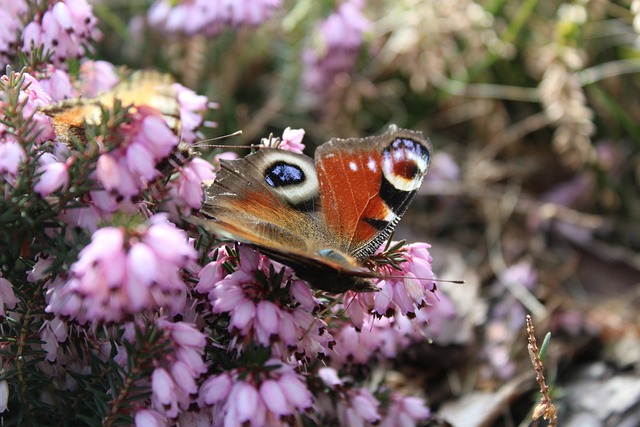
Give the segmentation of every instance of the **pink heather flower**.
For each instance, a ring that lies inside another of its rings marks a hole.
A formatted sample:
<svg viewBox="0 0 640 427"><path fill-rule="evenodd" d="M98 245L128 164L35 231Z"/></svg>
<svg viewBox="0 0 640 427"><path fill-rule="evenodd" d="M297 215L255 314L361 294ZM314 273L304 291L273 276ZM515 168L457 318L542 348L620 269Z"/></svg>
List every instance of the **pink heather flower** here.
<svg viewBox="0 0 640 427"><path fill-rule="evenodd" d="M286 421L286 416L291 416L310 408L313 402L312 396L301 376L295 372L295 367L283 364L280 360L271 359L265 363L264 369L252 371L252 375L241 375L241 371L235 369L207 379L200 388L198 402L201 407L212 406L212 417L221 421L218 425L239 425L260 426L267 425L275 427L289 425Z"/></svg>
<svg viewBox="0 0 640 427"><path fill-rule="evenodd" d="M195 290L199 293L206 294L213 290L219 281L229 274L223 266L224 263L230 261L231 257L228 253L226 246L219 246L212 251L212 253L208 255L212 257L217 250L217 258L216 260L205 265L198 273L198 282L195 287Z"/></svg>
<svg viewBox="0 0 640 427"><path fill-rule="evenodd" d="M47 115L37 110L53 102L51 98L43 89L39 82L28 73L23 73L24 80L20 89L18 100L20 104L23 104L22 110L22 114L25 119L31 119L34 124L33 134L37 135L36 140L39 142L54 139L55 135L51 120ZM10 80L7 75L2 75L0 79L6 86Z"/></svg>
<svg viewBox="0 0 640 427"><path fill-rule="evenodd" d="M416 312L412 319L397 312L393 317L385 317L379 318L373 315L365 315L362 324L356 328L352 323L342 323L334 322L330 331L335 339L334 352L330 354L331 360L339 364L353 364L364 365L374 360L395 358L412 343L424 341L426 335L436 338L441 330L433 330L433 325L440 326L442 320L455 315L455 311L438 311L439 303L432 307L426 307Z"/></svg>
<svg viewBox="0 0 640 427"><path fill-rule="evenodd" d="M210 377L201 385L199 393L200 401L199 403L201 407L208 405L213 405L226 399L230 394L233 384L230 373L226 372L219 375Z"/></svg>
<svg viewBox="0 0 640 427"><path fill-rule="evenodd" d="M326 349L331 339L328 333L323 335L326 325L320 319L314 324L314 317L302 306L292 309L288 299L282 303L276 299L277 291L264 286L256 277L258 270L268 277L269 266L276 264L247 246L241 246L240 251L240 267L231 274L225 275L220 265L226 261L225 256L204 267L200 274L200 281L196 288L197 292L206 293L214 314L228 314L230 318L228 331L244 337L249 337L254 341L266 347L271 347L276 355L287 355L289 349L294 349L301 354L326 354ZM285 281L292 279L292 273L288 268L285 273ZM235 345L242 346L241 341Z"/></svg>
<svg viewBox="0 0 640 427"><path fill-rule="evenodd" d="M322 319L320 319L309 311L298 308L293 313L295 323L302 333L298 333L298 340L295 352L299 359L305 354L308 358L312 356L323 357L329 355L334 344L334 337L328 331L327 323Z"/></svg>
<svg viewBox="0 0 640 427"><path fill-rule="evenodd" d="M56 3L42 15L41 19L30 22L25 28L23 34L23 51L30 52L33 48L44 47L45 51L53 53L51 59L56 66L64 66L68 58L78 59L84 56L86 51L90 46L90 41L99 37L98 31L95 27L97 21L92 12L91 6L84 0L63 0Z"/></svg>
<svg viewBox="0 0 640 427"><path fill-rule="evenodd" d="M132 177L125 158L119 158L109 153L100 155L96 167L96 177L106 190L119 193L124 196L132 196L138 194L141 189L136 186L137 182ZM145 183L140 182L142 187Z"/></svg>
<svg viewBox="0 0 640 427"><path fill-rule="evenodd" d="M67 282L56 280L50 284L48 312L77 319L82 323L89 321L120 321L125 315L156 307L168 307L172 313L177 313L184 307L187 288L180 275L181 269L191 266L196 256L195 249L188 243L187 236L159 214L152 217L146 225L126 234L124 228L106 227L94 232L91 243L80 252L78 261L71 266L71 276Z"/></svg>
<svg viewBox="0 0 640 427"><path fill-rule="evenodd" d="M169 372L163 368L157 368L153 371L152 378L152 402L155 408L163 408L163 411L168 417L173 418L178 415L178 396L176 390L179 386Z"/></svg>
<svg viewBox="0 0 640 427"><path fill-rule="evenodd" d="M164 347L171 350L167 353L160 353L154 357L154 364L155 368L151 376L151 410L168 418L176 418L179 413L188 409L198 392L197 379L208 370L202 358L205 351L206 336L202 333L192 324L184 322L174 322L161 317L155 323L165 340ZM129 322L125 327L124 340L135 344L137 338L135 323ZM122 351L116 356L116 361L122 365L127 365L126 351Z"/></svg>
<svg viewBox="0 0 640 427"><path fill-rule="evenodd" d="M136 427L165 427L169 426L167 418L158 412L153 410L148 409L144 409L136 412L135 419L134 417Z"/></svg>
<svg viewBox="0 0 640 427"><path fill-rule="evenodd" d="M43 325L40 330L40 338L43 343L42 348L47 352L46 359L52 363L56 361L58 357L58 353L62 350L60 343L65 342L68 337L68 332L69 328L67 323L59 317L54 317L50 320L45 320Z"/></svg>
<svg viewBox="0 0 640 427"><path fill-rule="evenodd" d="M506 287L517 285L522 286L527 289L531 290L537 282L537 274L532 265L526 261L522 261L507 268L500 276L500 280Z"/></svg>
<svg viewBox="0 0 640 427"><path fill-rule="evenodd" d="M515 374L516 367L510 355L513 340L521 331L524 326L525 310L522 304L515 296L526 292L534 287L537 281L537 274L529 262L525 261L509 266L500 276L494 285L495 293L500 296L492 309L485 328L486 341L490 344L490 351L485 351L485 356L496 374L501 378L508 378Z"/></svg>
<svg viewBox="0 0 640 427"><path fill-rule="evenodd" d="M17 175L20 164L26 159L26 152L20 143L11 135L5 135L4 137L0 137L0 174L7 174L15 177Z"/></svg>
<svg viewBox="0 0 640 427"><path fill-rule="evenodd" d="M276 8L280 6L282 0L219 0L214 2L205 0L193 0L174 3L164 0L160 0L153 4L149 12L148 18L151 25L161 30L172 32L180 32L188 34L204 33L206 35L215 35L226 25L248 25L255 26L270 18Z"/></svg>
<svg viewBox="0 0 640 427"><path fill-rule="evenodd" d="M93 98L100 94L113 88L119 81L114 64L104 61L97 61L87 60L80 67L79 82L79 90L83 97Z"/></svg>
<svg viewBox="0 0 640 427"><path fill-rule="evenodd" d="M149 182L159 176L160 172L156 169L156 165L170 154L178 144L178 139L155 109L141 107L136 110L131 123L126 124L121 127L120 146L111 151L100 156L97 163L95 176L107 191L121 195L128 199L139 194L143 190L147 188ZM105 205L105 210L109 210Z"/></svg>
<svg viewBox="0 0 640 427"><path fill-rule="evenodd" d="M62 189L66 189L69 183L69 167L73 161L63 162L54 161L48 161L49 157L44 155L40 157L39 162L38 172L41 173L34 187L35 191L44 197L48 196L55 191Z"/></svg>
<svg viewBox="0 0 640 427"><path fill-rule="evenodd" d="M27 280L31 283L35 283L46 278L50 273L49 269L53 265L54 259L53 257L49 257L38 254L37 257L37 261L27 275Z"/></svg>
<svg viewBox="0 0 640 427"><path fill-rule="evenodd" d="M298 302L309 312L311 312L317 308L322 302L314 296L314 293L308 285L307 283L301 280L293 280L291 284L291 292L294 299Z"/></svg>
<svg viewBox="0 0 640 427"><path fill-rule="evenodd" d="M406 339L399 334L395 333L386 319L382 319L377 322L369 317L369 322L365 322L361 331L349 324L345 325L339 330L332 333L335 339L334 353L331 354L332 359L343 364L351 364L364 365L368 363L371 358L379 358L383 346L387 345L387 352L392 353L391 357L395 356L395 351L399 345L393 340ZM404 341L402 347L405 347L408 342ZM390 332L385 338L384 333L388 331ZM392 340L390 344L389 339Z"/></svg>
<svg viewBox="0 0 640 427"><path fill-rule="evenodd" d="M98 229L98 225L101 221L109 219L107 214L103 213L95 205L88 205L90 206L67 209L61 212L61 219L72 228L78 227L93 232Z"/></svg>
<svg viewBox="0 0 640 427"><path fill-rule="evenodd" d="M170 197L170 203L174 204L177 208L184 207L180 210L185 214L189 213L193 209L200 209L202 206L203 193L202 182L215 179L215 175L212 164L200 158L193 158L184 166L178 169L178 176L176 180L171 182L169 191Z"/></svg>
<svg viewBox="0 0 640 427"><path fill-rule="evenodd" d="M38 109L47 105L52 102L51 96L44 90L38 80L29 74L24 72L24 81L21 88L20 101L24 102L26 98L25 112L24 117L26 118ZM2 76L5 83L8 81L7 76Z"/></svg>
<svg viewBox="0 0 640 427"><path fill-rule="evenodd" d="M0 317L5 317L5 308L10 309L14 309L19 300L15 296L12 284L6 279L2 277L0 272Z"/></svg>
<svg viewBox="0 0 640 427"><path fill-rule="evenodd" d="M368 423L375 423L379 422L381 418L378 412L378 407L381 405L369 390L362 388L355 388L346 390L346 399L339 400L336 404L336 411L339 425L362 426Z"/></svg>
<svg viewBox="0 0 640 427"><path fill-rule="evenodd" d="M411 396L403 396L393 392L390 397L390 402L379 425L381 427L413 427L423 425L425 420L429 418L431 414L423 399Z"/></svg>
<svg viewBox="0 0 640 427"><path fill-rule="evenodd" d="M377 282L380 292L370 293L348 293L345 302L351 299L357 300L348 309L354 325L359 326L366 312L372 311L378 316L391 316L398 312L404 315L412 315L429 303L428 295L436 291L435 282L428 280L436 277L431 268L432 258L428 251L429 245L425 243L415 243L406 246L404 256L406 261L400 264L401 271L386 267L381 273L392 277L382 279Z"/></svg>
<svg viewBox="0 0 640 427"><path fill-rule="evenodd" d="M22 0L16 0L14 1L4 1L0 10L0 65L4 71L6 65L10 62L10 55L13 55L15 48L18 43L17 37L22 26L22 16L28 9L26 2Z"/></svg>
<svg viewBox="0 0 640 427"><path fill-rule="evenodd" d="M132 199L124 198L116 193L103 190L96 191L90 191L90 201L96 209L99 216L105 218L111 218L111 215L117 211L122 212L132 213L140 210L140 206L132 201Z"/></svg>
<svg viewBox="0 0 640 427"><path fill-rule="evenodd" d="M429 169L429 174L424 178L428 181L433 182L456 181L460 180L461 174L460 168L452 156L445 152L440 151L435 153Z"/></svg>
<svg viewBox="0 0 640 427"><path fill-rule="evenodd" d="M301 153L304 151L305 146L302 142L305 133L304 129L292 129L288 126L284 131L282 137L281 142L278 148L294 152Z"/></svg>
<svg viewBox="0 0 640 427"><path fill-rule="evenodd" d="M343 386L343 381L339 376L337 371L333 368L329 367L323 367L318 370L318 376L324 383L327 387L333 390L340 386Z"/></svg>
<svg viewBox="0 0 640 427"><path fill-rule="evenodd" d="M341 73L348 72L354 67L362 41L362 35L368 28L370 24L366 17L361 13L362 1L350 0L341 4L336 11L320 24L320 36L322 44L319 49L306 51L303 55L303 63L305 68L304 77L305 86L312 92L322 94L333 85L335 77Z"/></svg>
<svg viewBox="0 0 640 427"><path fill-rule="evenodd" d="M75 92L70 80L68 73L62 69L56 68L52 65L48 65L45 76L39 80L42 87L45 92L50 95L51 99L56 102L64 99L73 97L75 96Z"/></svg>
<svg viewBox="0 0 640 427"><path fill-rule="evenodd" d="M181 131L180 140L187 144L192 144L202 138L202 134L197 131L199 127L205 124L209 127L215 127L215 123L203 123L203 116L209 108L217 108L217 104L208 102L207 98L203 95L199 95L192 90L177 83L173 83L172 88L177 92L177 100L180 108L179 112L180 116Z"/></svg>

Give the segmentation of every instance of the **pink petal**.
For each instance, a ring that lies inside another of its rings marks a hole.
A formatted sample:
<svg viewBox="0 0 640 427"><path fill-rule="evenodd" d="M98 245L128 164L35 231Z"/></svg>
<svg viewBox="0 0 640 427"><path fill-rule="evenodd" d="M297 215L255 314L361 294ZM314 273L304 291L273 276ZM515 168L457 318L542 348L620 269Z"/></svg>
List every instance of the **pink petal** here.
<svg viewBox="0 0 640 427"><path fill-rule="evenodd" d="M149 246L141 242L138 242L133 244L127 255L127 268L129 273L133 276L140 286L147 287L151 285L156 280L157 266L157 259L154 253Z"/></svg>
<svg viewBox="0 0 640 427"><path fill-rule="evenodd" d="M118 187L121 181L121 172L118 163L112 155L108 154L102 154L97 161L96 172L98 180L100 181L106 190L112 190Z"/></svg>
<svg viewBox="0 0 640 427"><path fill-rule="evenodd" d="M164 427L168 426L167 419L156 411L148 409L142 409L144 410L137 411L135 417L135 427Z"/></svg>
<svg viewBox="0 0 640 427"><path fill-rule="evenodd" d="M298 378L293 374L284 374L279 380L279 384L290 403L299 410L309 408L313 402L312 396L310 392L303 381Z"/></svg>
<svg viewBox="0 0 640 427"><path fill-rule="evenodd" d="M236 386L238 389L236 403L236 412L238 416L238 420L241 422L250 421L258 414L260 402L260 397L257 390L251 385L245 382L239 382Z"/></svg>
<svg viewBox="0 0 640 427"><path fill-rule="evenodd" d="M152 378L152 390L158 401L165 405L169 405L174 402L176 397L174 392L175 384L170 374L164 368L157 368L153 371Z"/></svg>
<svg viewBox="0 0 640 427"><path fill-rule="evenodd" d="M343 384L342 380L340 379L336 370L332 368L328 367L323 367L318 370L318 375L321 379L328 387L332 389L338 386Z"/></svg>
<svg viewBox="0 0 640 427"><path fill-rule="evenodd" d="M172 324L172 330L171 335L178 345L185 347L194 347L203 348L206 344L206 336L195 328L193 324L182 322L177 322Z"/></svg>
<svg viewBox="0 0 640 427"><path fill-rule="evenodd" d="M171 373L177 385L183 390L190 394L195 394L198 389L194 378L188 366L184 362L180 361L175 361L171 367Z"/></svg>
<svg viewBox="0 0 640 427"><path fill-rule="evenodd" d="M260 394L264 403L268 410L277 415L287 415L292 413L291 409L287 404L288 402L284 393L277 382L273 380L265 380L260 387Z"/></svg>
<svg viewBox="0 0 640 427"><path fill-rule="evenodd" d="M211 405L228 398L232 387L231 379L228 374L222 374L208 379L202 384L199 393L200 397L206 404Z"/></svg>

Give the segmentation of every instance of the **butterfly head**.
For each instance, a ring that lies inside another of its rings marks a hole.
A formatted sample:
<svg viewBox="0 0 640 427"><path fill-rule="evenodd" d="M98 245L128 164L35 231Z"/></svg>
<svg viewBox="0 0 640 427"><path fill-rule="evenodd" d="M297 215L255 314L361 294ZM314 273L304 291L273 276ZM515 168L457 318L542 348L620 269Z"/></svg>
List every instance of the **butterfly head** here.
<svg viewBox="0 0 640 427"><path fill-rule="evenodd" d="M330 293L337 294L343 293L347 291L364 292L376 292L380 290L375 284L371 277L363 277L355 276L353 272L338 272L334 270L328 269L319 270L314 268L301 267L296 268L296 274L302 279L306 281L313 287ZM371 272L371 276L375 275Z"/></svg>

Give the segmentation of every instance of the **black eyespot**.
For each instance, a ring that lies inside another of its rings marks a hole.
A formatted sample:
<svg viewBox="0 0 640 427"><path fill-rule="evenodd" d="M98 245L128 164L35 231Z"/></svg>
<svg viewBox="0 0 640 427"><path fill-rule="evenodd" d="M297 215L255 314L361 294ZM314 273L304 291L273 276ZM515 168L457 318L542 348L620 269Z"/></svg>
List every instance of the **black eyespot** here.
<svg viewBox="0 0 640 427"><path fill-rule="evenodd" d="M265 180L267 184L273 187L279 187L295 185L305 181L305 175L301 168L296 165L280 161L282 162L274 162L265 172Z"/></svg>

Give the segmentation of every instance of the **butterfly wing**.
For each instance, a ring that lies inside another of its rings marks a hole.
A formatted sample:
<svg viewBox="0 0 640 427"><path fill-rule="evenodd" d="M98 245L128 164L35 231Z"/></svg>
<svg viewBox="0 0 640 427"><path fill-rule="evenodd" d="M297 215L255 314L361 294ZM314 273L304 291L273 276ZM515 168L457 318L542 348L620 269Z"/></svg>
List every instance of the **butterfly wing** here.
<svg viewBox="0 0 640 427"><path fill-rule="evenodd" d="M401 129L393 126L383 135L359 139L333 139L318 148L315 155L321 200L322 212L329 234L335 238L334 246L360 260L366 259L387 239L413 199L427 171L432 151L431 145L421 132Z"/></svg>
<svg viewBox="0 0 640 427"><path fill-rule="evenodd" d="M216 178L205 190L205 200L201 212L207 219L193 221L220 237L247 243L262 249L264 253L300 271L314 272L332 270L340 274L368 277L375 276L347 254L333 250L332 239L327 233L325 225L318 217L320 199L318 182L313 160L305 155L269 148L264 148L239 160L221 161L221 170L217 173Z"/></svg>

